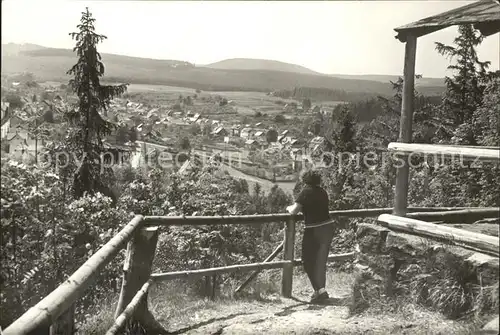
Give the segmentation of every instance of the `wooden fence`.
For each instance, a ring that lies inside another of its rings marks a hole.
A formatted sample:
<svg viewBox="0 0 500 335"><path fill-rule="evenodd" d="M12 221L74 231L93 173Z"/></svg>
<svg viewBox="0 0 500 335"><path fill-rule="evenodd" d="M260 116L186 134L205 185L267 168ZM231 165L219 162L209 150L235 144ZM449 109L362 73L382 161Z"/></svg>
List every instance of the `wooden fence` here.
<svg viewBox="0 0 500 335"><path fill-rule="evenodd" d="M296 221L303 219L302 215L278 214L267 215L167 217L169 216L135 216L124 228L102 247L63 283L9 326L3 333L7 335L34 334L55 334L56 327L59 334L68 334L74 329L72 308L101 270L127 245L126 257L123 268L122 286L115 313L115 322L106 334L116 334L123 328L129 319L139 320L151 333L164 333L162 326L158 323L148 309L147 298L149 288L157 281L210 275L224 273L255 270L236 291L239 291L263 269L282 268L281 292L284 297L290 297L292 292L293 274L293 267L302 264L302 260L294 258ZM151 273L159 233L158 226L183 225L253 224L277 222L285 221L284 240L268 258L260 263L234 265L216 268L162 273ZM383 214L389 214L393 211L392 207L372 209L342 210L329 212L332 218L341 217L377 217ZM407 210L417 216L432 213L439 215L456 213L457 208L411 208ZM354 252L329 256L330 261L348 260L354 258ZM491 213L492 209L471 209L470 212L477 216L477 212ZM270 261L283 250L283 261ZM66 328L61 331L60 324L65 324Z"/></svg>

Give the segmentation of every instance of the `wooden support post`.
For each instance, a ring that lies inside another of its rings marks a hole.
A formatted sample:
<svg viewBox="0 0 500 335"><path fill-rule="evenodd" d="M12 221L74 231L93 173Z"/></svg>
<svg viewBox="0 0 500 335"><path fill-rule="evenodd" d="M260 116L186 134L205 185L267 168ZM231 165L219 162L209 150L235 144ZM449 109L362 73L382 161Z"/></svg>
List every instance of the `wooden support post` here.
<svg viewBox="0 0 500 335"><path fill-rule="evenodd" d="M124 261L122 288L115 313L115 320L119 317L143 286L150 278L152 266L158 238L158 227L148 227L136 232L133 238L128 244L125 262ZM143 327L153 333L160 333L164 332L159 323L155 322L148 310L147 301L147 293L145 293L145 297L141 300L140 304L134 311L132 318L140 322Z"/></svg>
<svg viewBox="0 0 500 335"><path fill-rule="evenodd" d="M286 223L284 235L284 248L283 259L286 261L294 261L295 235L295 220L294 216L290 216ZM289 298L292 296L293 278L293 264L284 264L282 272L282 287L281 291L283 296Z"/></svg>
<svg viewBox="0 0 500 335"><path fill-rule="evenodd" d="M235 291L235 293L238 293L252 281L258 274L261 270L256 270L249 276L247 278ZM264 260L264 264L271 261L283 250L284 242L280 242L282 243Z"/></svg>
<svg viewBox="0 0 500 335"><path fill-rule="evenodd" d="M409 35L407 39L405 47L404 76L400 122L400 130L398 142L411 143L412 137L412 123L414 108L414 100L416 47L417 37ZM403 166L397 168L396 179L394 213L395 215L404 216L407 211L408 181L409 183L409 168L408 155L403 156Z"/></svg>
<svg viewBox="0 0 500 335"><path fill-rule="evenodd" d="M75 332L75 303L69 309L58 318L50 328L50 335L73 335Z"/></svg>
<svg viewBox="0 0 500 335"><path fill-rule="evenodd" d="M3 331L4 335L33 334L44 334L48 333L50 325L68 310L79 299L103 267L108 264L111 260L131 237L142 223L143 216L137 215L117 234L94 254L64 282L37 304L30 309Z"/></svg>

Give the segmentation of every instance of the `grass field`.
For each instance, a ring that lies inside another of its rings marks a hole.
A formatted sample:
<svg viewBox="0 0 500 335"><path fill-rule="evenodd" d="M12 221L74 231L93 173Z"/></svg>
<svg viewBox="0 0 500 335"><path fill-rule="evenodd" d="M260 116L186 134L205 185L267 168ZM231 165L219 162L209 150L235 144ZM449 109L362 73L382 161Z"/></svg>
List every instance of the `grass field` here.
<svg viewBox="0 0 500 335"><path fill-rule="evenodd" d="M300 106L301 102L291 99L286 99L270 96L262 92L248 91L216 91L196 93L197 90L180 87L160 85L134 84L130 84L128 88L128 92L133 98L139 95L141 99L148 101L152 104L167 104L175 102L180 95L187 96L192 96L196 94L199 98L195 100L195 106L204 104L200 99L204 97L215 96L219 95L231 102L230 105L234 107L239 115L244 116L253 117L257 111L270 116L273 116L282 112L284 104L294 102ZM322 101L319 105L329 108L333 108L334 106L344 102L336 101ZM294 117L291 115L285 115L288 119ZM221 119L232 119L229 115L228 118Z"/></svg>

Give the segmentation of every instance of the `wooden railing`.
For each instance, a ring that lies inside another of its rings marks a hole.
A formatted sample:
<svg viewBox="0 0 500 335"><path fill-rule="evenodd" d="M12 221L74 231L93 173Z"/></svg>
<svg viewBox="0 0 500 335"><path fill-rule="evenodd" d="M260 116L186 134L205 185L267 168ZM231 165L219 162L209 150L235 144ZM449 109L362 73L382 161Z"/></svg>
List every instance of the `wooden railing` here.
<svg viewBox="0 0 500 335"><path fill-rule="evenodd" d="M449 244L454 245L493 256L499 257L499 241L498 236L493 236L469 231L462 229L445 226L405 217L395 216L396 215L383 214L378 217L378 222L383 226L397 232L401 232L426 238L433 240L444 241ZM496 214L498 218L499 208L495 208Z"/></svg>
<svg viewBox="0 0 500 335"><path fill-rule="evenodd" d="M294 258L296 221L303 219L302 215L276 214L267 215L217 216L191 216L187 217L147 216L137 215L116 235L102 247L63 283L9 326L3 333L7 335L34 334L49 334L51 326L57 325L90 285L99 273L117 254L127 244L126 258L124 264L122 286L115 313L115 322L106 334L115 334L123 328L129 319L140 320L150 333L164 334L162 326L158 323L148 309L147 298L149 288L157 281L233 272L281 268L282 272L281 292L283 296L290 297L292 292L293 274L293 267L302 264L302 260ZM159 233L158 226L183 225L253 224L269 223L286 221L284 232L284 240L266 260L260 263L234 265L217 268L161 273L151 273ZM342 217L375 217L392 212L392 208L341 210L330 212L331 218ZM458 208L409 208L408 210L418 216L431 212L437 214L455 210ZM348 260L354 258L354 252L329 256L330 261ZM240 291L258 273L254 271L236 291ZM283 250L283 261L270 261Z"/></svg>
<svg viewBox="0 0 500 335"><path fill-rule="evenodd" d="M404 217L407 213L409 181L410 156L414 155L428 157L429 155L438 159L448 158L453 160L458 159L462 162L469 162L473 163L478 162L500 163L500 147L483 147L448 145L440 145L411 143L413 104L413 75L411 71L406 75L406 69L407 65L405 62L405 70L404 93L401 117L399 142L393 142L388 144L388 151L402 156L404 164L397 168L396 175L394 214ZM407 44L407 50L416 46L411 44Z"/></svg>

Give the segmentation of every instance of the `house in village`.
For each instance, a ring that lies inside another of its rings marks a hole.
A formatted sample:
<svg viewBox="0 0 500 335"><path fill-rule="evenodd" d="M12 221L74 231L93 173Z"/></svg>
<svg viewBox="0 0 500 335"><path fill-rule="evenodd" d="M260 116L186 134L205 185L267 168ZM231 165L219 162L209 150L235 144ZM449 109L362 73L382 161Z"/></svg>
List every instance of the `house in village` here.
<svg viewBox="0 0 500 335"><path fill-rule="evenodd" d="M198 121L200 119L200 115L201 114L198 113L194 114L190 119L189 117L189 121L193 123Z"/></svg>
<svg viewBox="0 0 500 335"><path fill-rule="evenodd" d="M289 130L285 130L278 136L277 141L282 145L289 145L290 143L294 138L290 135L289 134Z"/></svg>
<svg viewBox="0 0 500 335"><path fill-rule="evenodd" d="M252 135L253 137L254 130L252 128L246 127L247 128L243 128L240 133L240 137L246 139L251 139Z"/></svg>
<svg viewBox="0 0 500 335"><path fill-rule="evenodd" d="M249 150L255 150L261 147L258 141L252 139L248 139L250 140L245 141L245 148Z"/></svg>
<svg viewBox="0 0 500 335"><path fill-rule="evenodd" d="M45 144L43 140L37 140L33 137L26 131L23 130L9 133L3 141L8 144L5 147L6 152L15 157L18 158L34 157L37 150L40 150Z"/></svg>
<svg viewBox="0 0 500 335"><path fill-rule="evenodd" d="M9 135L10 127L10 119L8 118L4 118L1 120L1 124L0 137L2 140L7 137L8 133Z"/></svg>
<svg viewBox="0 0 500 335"><path fill-rule="evenodd" d="M302 148L304 145L303 141L302 141L298 139L291 139L289 143L289 146L293 149L295 149Z"/></svg>
<svg viewBox="0 0 500 335"><path fill-rule="evenodd" d="M235 125L231 127L231 135L236 137L240 137L240 130L241 126L239 125Z"/></svg>
<svg viewBox="0 0 500 335"><path fill-rule="evenodd" d="M219 125L212 133L212 135L219 137L225 137L229 135L227 130L224 127L220 126Z"/></svg>
<svg viewBox="0 0 500 335"><path fill-rule="evenodd" d="M283 108L283 112L288 113L295 113L297 109L297 104L295 103L286 103Z"/></svg>
<svg viewBox="0 0 500 335"><path fill-rule="evenodd" d="M22 125L26 123L26 121L15 115L16 116L8 117L2 119L1 128L1 138L3 139L10 135L13 133L17 132L17 129L21 127Z"/></svg>
<svg viewBox="0 0 500 335"><path fill-rule="evenodd" d="M308 147L309 154L311 154L319 150L323 150L324 149L326 144L326 140L325 138L321 136L317 136L310 141Z"/></svg>
<svg viewBox="0 0 500 335"><path fill-rule="evenodd" d="M263 137L265 140L265 135L264 131L260 130L258 130L254 133L253 138L257 140L261 140Z"/></svg>
<svg viewBox="0 0 500 335"><path fill-rule="evenodd" d="M7 102L1 102L1 117L0 119L3 120L8 117L9 117L10 108L10 104Z"/></svg>

